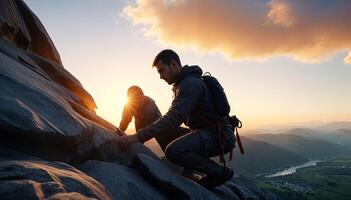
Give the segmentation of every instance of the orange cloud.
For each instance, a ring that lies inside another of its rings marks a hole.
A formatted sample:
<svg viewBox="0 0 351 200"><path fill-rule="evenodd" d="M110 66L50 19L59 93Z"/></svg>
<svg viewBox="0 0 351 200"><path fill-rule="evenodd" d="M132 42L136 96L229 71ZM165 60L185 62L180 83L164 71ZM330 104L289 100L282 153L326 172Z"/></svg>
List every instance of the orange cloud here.
<svg viewBox="0 0 351 200"><path fill-rule="evenodd" d="M344 62L347 64L351 64L351 52L349 52L347 56L347 57L344 58Z"/></svg>
<svg viewBox="0 0 351 200"><path fill-rule="evenodd" d="M130 5L124 8L123 13L132 20L133 24L142 24L146 34L154 36L160 42L164 44L204 51L217 51L231 59L253 58L260 59L280 55L288 55L300 60L319 61L329 57L337 51L351 49L351 5L351 1L341 0L293 0L204 0L138 0L135 6Z"/></svg>
<svg viewBox="0 0 351 200"><path fill-rule="evenodd" d="M295 20L294 21L294 16L289 5L286 2L278 0L274 0L268 5L270 5L270 9L267 15L267 16L271 21L272 23L280 25L287 27L289 27L293 25Z"/></svg>

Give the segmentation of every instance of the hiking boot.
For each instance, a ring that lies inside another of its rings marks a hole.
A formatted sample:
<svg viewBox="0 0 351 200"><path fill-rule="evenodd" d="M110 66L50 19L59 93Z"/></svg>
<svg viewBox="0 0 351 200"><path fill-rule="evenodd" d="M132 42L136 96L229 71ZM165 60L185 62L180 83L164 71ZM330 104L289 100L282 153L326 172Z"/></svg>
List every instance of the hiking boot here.
<svg viewBox="0 0 351 200"><path fill-rule="evenodd" d="M232 178L234 174L233 170L229 168L225 168L223 174L221 175L208 175L200 180L198 183L202 186L208 189L212 189L220 185L224 184L224 183Z"/></svg>
<svg viewBox="0 0 351 200"><path fill-rule="evenodd" d="M199 182L203 177L199 174L194 173L190 174L185 174L187 175L184 174L183 176L197 183L199 183Z"/></svg>

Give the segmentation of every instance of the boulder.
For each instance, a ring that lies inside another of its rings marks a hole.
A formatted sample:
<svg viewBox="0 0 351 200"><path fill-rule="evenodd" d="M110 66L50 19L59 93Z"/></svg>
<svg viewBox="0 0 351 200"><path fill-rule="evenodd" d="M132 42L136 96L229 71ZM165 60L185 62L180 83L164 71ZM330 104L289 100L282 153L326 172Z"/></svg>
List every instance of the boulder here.
<svg viewBox="0 0 351 200"><path fill-rule="evenodd" d="M59 54L54 45L40 21L35 15L25 4L22 0L0 0L0 34L2 38L8 41L18 47L25 50L49 59L62 66L62 63Z"/></svg>
<svg viewBox="0 0 351 200"><path fill-rule="evenodd" d="M202 199L200 200L209 199L218 199L216 196L206 189L194 182L190 180L185 178L172 170L161 162L143 154L137 154L133 160L133 164L142 175L149 181L157 187L171 196L177 199Z"/></svg>
<svg viewBox="0 0 351 200"><path fill-rule="evenodd" d="M126 199L145 200L149 200L153 199L157 200L168 199L164 192L159 188L152 185L140 176L136 169L122 165L107 162L97 161L92 160L83 163L78 166L79 169L88 175L92 177L104 185L108 190L110 192L113 199Z"/></svg>
<svg viewBox="0 0 351 200"><path fill-rule="evenodd" d="M260 189L251 181L240 175L236 175L229 181L222 185L217 187L210 191L207 190L201 186L185 178L171 169L168 165L154 159L146 155L141 154L137 154L133 160L133 164L144 177L157 187L167 192L169 196L182 199L215 199L238 200L280 200L282 199L267 191Z"/></svg>
<svg viewBox="0 0 351 200"><path fill-rule="evenodd" d="M91 198L87 197L75 192L70 192L72 193L60 193L53 195L46 199L49 200L96 200L96 198Z"/></svg>
<svg viewBox="0 0 351 200"><path fill-rule="evenodd" d="M104 186L95 180L76 169L64 163L58 162L49 162L38 159L20 160L16 160L0 157L0 195L1 199L47 199L45 198L54 199L87 199L91 198L100 199L111 199L111 196Z"/></svg>
<svg viewBox="0 0 351 200"><path fill-rule="evenodd" d="M211 192L218 196L220 199L227 200L240 200L240 199L232 190L227 187L225 187L222 185L220 186L219 186L212 190Z"/></svg>
<svg viewBox="0 0 351 200"><path fill-rule="evenodd" d="M155 157L151 152L141 144L135 145L126 153L120 151L117 146L118 136L112 132L116 127L98 116L94 110L96 106L92 97L82 86L77 79L70 74L58 61L51 56L40 54L40 51L34 51L34 47L23 47L19 44L25 39L18 39L18 34L26 38L30 46L35 40L40 40L46 51L56 52L50 38L37 18L22 1L9 1L5 0L0 2L1 17L0 60L0 89L1 93L0 100L0 145L9 147L48 160L55 160L70 163L77 163L89 159L96 159L105 160L120 159L121 163L129 163L136 152L147 153ZM3 29L14 30L7 32ZM33 32L32 29L39 30Z"/></svg>

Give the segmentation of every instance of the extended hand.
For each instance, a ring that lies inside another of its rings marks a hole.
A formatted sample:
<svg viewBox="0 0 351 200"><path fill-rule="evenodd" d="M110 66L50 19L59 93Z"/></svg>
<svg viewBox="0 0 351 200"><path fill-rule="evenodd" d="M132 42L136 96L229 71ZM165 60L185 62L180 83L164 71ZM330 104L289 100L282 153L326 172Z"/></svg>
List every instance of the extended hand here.
<svg viewBox="0 0 351 200"><path fill-rule="evenodd" d="M121 136L118 142L119 146L122 151L126 151L130 144L134 143L138 141L137 135L135 134L133 135L127 135Z"/></svg>
<svg viewBox="0 0 351 200"><path fill-rule="evenodd" d="M120 129L118 128L116 128L113 132L120 136L127 135L127 134Z"/></svg>

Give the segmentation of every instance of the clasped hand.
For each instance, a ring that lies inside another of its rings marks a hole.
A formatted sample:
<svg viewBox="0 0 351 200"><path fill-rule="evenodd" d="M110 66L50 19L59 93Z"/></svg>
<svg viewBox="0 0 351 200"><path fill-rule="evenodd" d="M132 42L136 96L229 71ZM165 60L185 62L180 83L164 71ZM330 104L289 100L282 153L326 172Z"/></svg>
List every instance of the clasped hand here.
<svg viewBox="0 0 351 200"><path fill-rule="evenodd" d="M118 142L118 144L120 148L122 151L126 151L128 149L129 145L130 145L138 141L137 135L135 134L131 135L125 135L121 136Z"/></svg>

